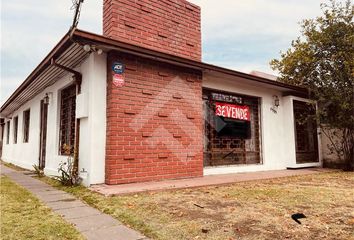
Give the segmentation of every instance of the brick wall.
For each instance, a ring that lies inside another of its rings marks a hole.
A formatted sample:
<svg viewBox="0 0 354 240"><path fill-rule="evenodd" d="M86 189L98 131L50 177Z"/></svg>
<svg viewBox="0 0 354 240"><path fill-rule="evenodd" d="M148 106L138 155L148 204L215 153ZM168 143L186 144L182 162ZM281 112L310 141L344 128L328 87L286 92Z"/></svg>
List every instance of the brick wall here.
<svg viewBox="0 0 354 240"><path fill-rule="evenodd" d="M201 61L201 38L200 15L200 7L183 0L104 0L103 15L103 34L110 38L163 52L191 59Z"/></svg>
<svg viewBox="0 0 354 240"><path fill-rule="evenodd" d="M156 62L149 60L128 55L112 53L108 54L107 125L106 160L106 184L116 184L202 176L203 172L203 145L202 94L201 72L190 70ZM112 83L112 74L111 66L114 61L122 62L126 66L124 74L125 83L124 87L115 87Z"/></svg>

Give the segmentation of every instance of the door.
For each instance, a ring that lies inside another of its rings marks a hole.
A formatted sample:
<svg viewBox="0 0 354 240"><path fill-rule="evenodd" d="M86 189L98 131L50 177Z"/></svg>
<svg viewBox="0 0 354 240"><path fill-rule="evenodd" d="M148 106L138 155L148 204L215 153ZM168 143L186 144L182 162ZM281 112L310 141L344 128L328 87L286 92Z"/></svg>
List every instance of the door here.
<svg viewBox="0 0 354 240"><path fill-rule="evenodd" d="M41 100L40 107L40 142L39 161L39 167L40 169L44 169L45 167L46 147L47 126L47 120L48 108L48 104L43 100Z"/></svg>
<svg viewBox="0 0 354 240"><path fill-rule="evenodd" d="M296 153L296 164L312 163L319 162L318 150L317 129L317 124L315 119L308 117L310 116L314 116L316 111L314 106L308 104L304 102L293 100L294 112L295 131Z"/></svg>

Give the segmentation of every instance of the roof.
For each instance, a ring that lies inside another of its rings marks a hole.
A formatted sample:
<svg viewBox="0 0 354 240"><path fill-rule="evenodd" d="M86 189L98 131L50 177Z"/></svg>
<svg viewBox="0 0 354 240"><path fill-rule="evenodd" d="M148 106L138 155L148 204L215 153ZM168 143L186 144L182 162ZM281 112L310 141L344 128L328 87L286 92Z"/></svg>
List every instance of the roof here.
<svg viewBox="0 0 354 240"><path fill-rule="evenodd" d="M52 84L66 74L65 70L59 68L52 64L52 58L57 63L71 68L75 68L79 64L90 54L84 50L82 46L86 44L93 45L107 51L113 50L147 58L176 65L204 71L210 71L246 79L262 85L270 85L279 88L284 91L292 92L298 95L306 95L308 91L304 88L283 83L267 79L262 77L244 73L201 62L196 61L172 55L149 49L126 43L102 36L77 29L73 32L71 37L67 33L52 50L33 71L0 108L0 115L7 116Z"/></svg>
<svg viewBox="0 0 354 240"><path fill-rule="evenodd" d="M256 71L254 70L249 73L252 75L257 76L271 80L276 81L277 81L277 79L278 77L272 74L267 73L259 71Z"/></svg>

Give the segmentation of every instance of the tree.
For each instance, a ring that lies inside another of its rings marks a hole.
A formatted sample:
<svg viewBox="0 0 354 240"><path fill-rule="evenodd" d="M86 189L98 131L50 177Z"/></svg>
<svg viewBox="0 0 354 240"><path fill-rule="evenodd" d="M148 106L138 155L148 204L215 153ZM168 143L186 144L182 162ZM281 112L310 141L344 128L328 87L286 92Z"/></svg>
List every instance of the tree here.
<svg viewBox="0 0 354 240"><path fill-rule="evenodd" d="M318 106L318 110L316 115L321 127L321 132L327 136L331 142L330 147L331 151L337 154L338 158L344 162L346 170L354 170L354 97L353 93L354 85L354 30L353 15L354 7L349 0L345 2L338 2L332 0L327 4L320 4L324 15L313 19L304 20L301 22L302 36L291 42L291 48L281 55L279 60L273 59L270 64L274 70L278 70L280 74L279 80L291 84L306 87L309 91L309 97L317 102Z"/></svg>

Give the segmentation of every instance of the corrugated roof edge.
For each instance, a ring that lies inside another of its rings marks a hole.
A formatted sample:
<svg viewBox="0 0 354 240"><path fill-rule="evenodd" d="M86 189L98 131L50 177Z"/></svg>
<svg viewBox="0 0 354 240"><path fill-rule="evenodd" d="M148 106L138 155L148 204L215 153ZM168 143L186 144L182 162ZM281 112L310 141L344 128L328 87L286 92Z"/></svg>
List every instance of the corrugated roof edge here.
<svg viewBox="0 0 354 240"><path fill-rule="evenodd" d="M0 108L0 113L33 81L44 69L50 65L51 59L61 54L71 44L73 39L76 42L81 42L82 44L89 43L93 43L97 45L103 45L113 47L120 51L144 56L159 61L164 61L172 64L183 65L190 68L205 70L209 70L222 73L247 79L261 83L276 86L297 92L303 95L307 95L308 92L306 88L305 88L263 78L234 70L228 69L221 67L176 56L145 48L122 42L96 34L77 29L74 32L71 39L68 33L67 33L34 70L25 80L6 101Z"/></svg>

